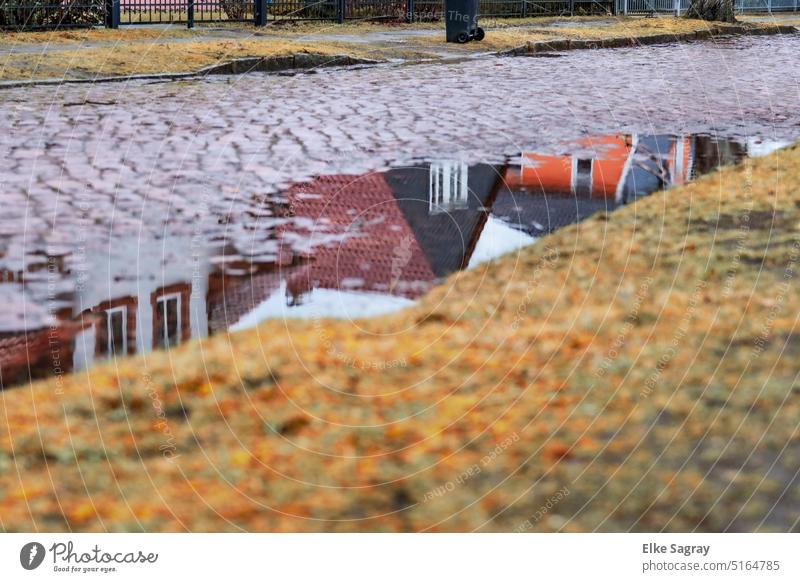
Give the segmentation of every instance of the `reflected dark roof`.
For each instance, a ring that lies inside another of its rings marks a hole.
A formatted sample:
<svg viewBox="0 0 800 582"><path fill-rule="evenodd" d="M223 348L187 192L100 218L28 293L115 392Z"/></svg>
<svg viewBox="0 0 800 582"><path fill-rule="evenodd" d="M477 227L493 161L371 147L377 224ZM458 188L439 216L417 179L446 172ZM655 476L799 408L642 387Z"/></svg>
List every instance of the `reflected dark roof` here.
<svg viewBox="0 0 800 582"><path fill-rule="evenodd" d="M523 191L512 191L503 187L493 205L493 215L501 219L512 227L536 237L552 232L560 228L583 220L600 211L611 211L615 206L614 201L602 198L581 197L568 194L540 194Z"/></svg>
<svg viewBox="0 0 800 582"><path fill-rule="evenodd" d="M465 208L444 210L433 214L429 211L430 165L417 167L392 169L386 173L386 181L392 190L405 219L413 231L417 242L427 258L431 268L437 277L444 277L464 267L467 263L485 223L496 192L496 186L501 182L499 167L488 164L477 164L468 169L468 200Z"/></svg>

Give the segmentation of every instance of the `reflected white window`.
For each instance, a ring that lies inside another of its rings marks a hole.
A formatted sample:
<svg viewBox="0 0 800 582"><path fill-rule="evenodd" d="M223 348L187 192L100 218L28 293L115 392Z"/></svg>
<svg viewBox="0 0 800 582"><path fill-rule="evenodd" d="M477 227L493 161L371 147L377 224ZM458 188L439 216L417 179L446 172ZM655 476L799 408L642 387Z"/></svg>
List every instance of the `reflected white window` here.
<svg viewBox="0 0 800 582"><path fill-rule="evenodd" d="M468 167L465 162L431 162L429 174L429 213L433 214L458 209L464 209L468 207Z"/></svg>
<svg viewBox="0 0 800 582"><path fill-rule="evenodd" d="M83 330L76 334L74 342L73 357L73 370L78 371L83 370L91 366L94 361L97 337L96 336L97 331L94 324L90 324Z"/></svg>
<svg viewBox="0 0 800 582"><path fill-rule="evenodd" d="M179 344L181 339L181 295L177 293L160 296L157 298L156 302L154 343L154 347L159 348L168 348Z"/></svg>
<svg viewBox="0 0 800 582"><path fill-rule="evenodd" d="M587 159L573 158L572 189L573 194L580 196L591 196L592 192L592 185L593 163L593 159Z"/></svg>
<svg viewBox="0 0 800 582"><path fill-rule="evenodd" d="M109 309L105 311L106 316L105 320L106 328L106 355L122 355L127 354L127 306L121 306Z"/></svg>

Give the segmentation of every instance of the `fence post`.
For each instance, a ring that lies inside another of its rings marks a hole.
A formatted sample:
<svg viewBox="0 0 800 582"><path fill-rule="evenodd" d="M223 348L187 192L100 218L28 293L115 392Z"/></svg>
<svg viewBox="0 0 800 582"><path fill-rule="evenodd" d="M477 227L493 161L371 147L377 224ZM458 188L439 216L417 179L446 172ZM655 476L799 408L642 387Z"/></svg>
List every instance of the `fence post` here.
<svg viewBox="0 0 800 582"><path fill-rule="evenodd" d="M345 3L346 0L336 0L337 22L340 24L344 23L346 6Z"/></svg>
<svg viewBox="0 0 800 582"><path fill-rule="evenodd" d="M105 5L106 10L105 19L105 27L115 29L119 28L120 20L120 0L106 0Z"/></svg>
<svg viewBox="0 0 800 582"><path fill-rule="evenodd" d="M768 11L771 15L772 11L772 0L768 0Z"/></svg>
<svg viewBox="0 0 800 582"><path fill-rule="evenodd" d="M527 17L527 0L522 0L522 17L525 18Z"/></svg>
<svg viewBox="0 0 800 582"><path fill-rule="evenodd" d="M676 17L680 17L680 4L681 0L673 0L674 12Z"/></svg>
<svg viewBox="0 0 800 582"><path fill-rule="evenodd" d="M628 14L628 0L623 0L623 15L627 16Z"/></svg>
<svg viewBox="0 0 800 582"><path fill-rule="evenodd" d="M568 9L569 7L570 16L574 16L574 0L569 0Z"/></svg>
<svg viewBox="0 0 800 582"><path fill-rule="evenodd" d="M188 0L187 5L187 27L190 29L194 28L194 0Z"/></svg>
<svg viewBox="0 0 800 582"><path fill-rule="evenodd" d="M405 19L407 23L414 23L414 0L407 0L406 5L406 17Z"/></svg>
<svg viewBox="0 0 800 582"><path fill-rule="evenodd" d="M266 26L267 20L267 0L254 0L254 26Z"/></svg>

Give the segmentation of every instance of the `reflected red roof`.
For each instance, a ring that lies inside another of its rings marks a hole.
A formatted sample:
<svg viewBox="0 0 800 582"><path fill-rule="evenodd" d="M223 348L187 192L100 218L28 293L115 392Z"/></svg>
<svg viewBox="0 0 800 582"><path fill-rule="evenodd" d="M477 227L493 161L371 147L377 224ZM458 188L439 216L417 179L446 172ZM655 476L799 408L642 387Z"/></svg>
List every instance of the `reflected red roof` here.
<svg viewBox="0 0 800 582"><path fill-rule="evenodd" d="M307 256L313 260L307 267L289 278L288 289L296 294L315 287L373 292L388 293L414 299L424 293L436 278L412 230L398 205L392 189L380 173L371 173L360 176L341 175L321 177L311 182L295 185L286 192L292 216L310 218L309 224L296 223L288 227L301 235L310 235L323 241L309 250Z"/></svg>

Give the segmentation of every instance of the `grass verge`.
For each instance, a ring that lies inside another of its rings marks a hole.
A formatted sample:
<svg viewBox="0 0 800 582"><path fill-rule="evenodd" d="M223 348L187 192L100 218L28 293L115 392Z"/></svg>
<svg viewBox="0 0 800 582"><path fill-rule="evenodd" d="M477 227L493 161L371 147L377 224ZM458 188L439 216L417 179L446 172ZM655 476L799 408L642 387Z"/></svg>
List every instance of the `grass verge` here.
<svg viewBox="0 0 800 582"><path fill-rule="evenodd" d="M444 43L442 23L399 24L388 26L371 23L304 23L291 26L273 26L262 29L238 26L186 29L180 27L160 28L141 28L6 34L0 42L0 80L77 79L137 74L178 73L195 71L204 67L237 58L282 56L304 52L320 54L346 54L353 57L377 59L402 58L406 59L456 57L488 51L509 50L535 41L561 39L572 40L631 38L664 34L666 39L709 29L707 23L680 18L579 17L572 19L543 18L515 20L485 19L489 32L484 42L458 45ZM773 25L762 23L747 23L740 26L766 29ZM723 31L731 28L725 25L714 26Z"/></svg>

